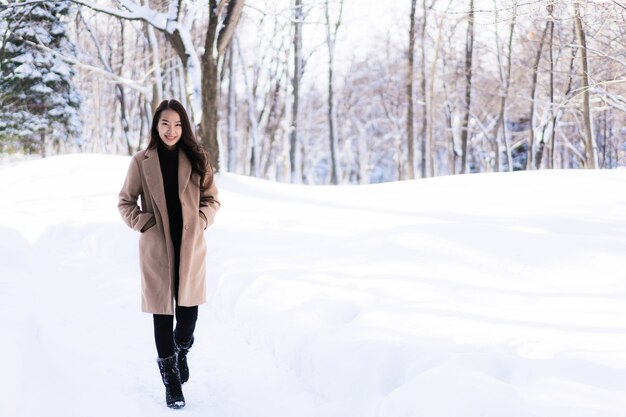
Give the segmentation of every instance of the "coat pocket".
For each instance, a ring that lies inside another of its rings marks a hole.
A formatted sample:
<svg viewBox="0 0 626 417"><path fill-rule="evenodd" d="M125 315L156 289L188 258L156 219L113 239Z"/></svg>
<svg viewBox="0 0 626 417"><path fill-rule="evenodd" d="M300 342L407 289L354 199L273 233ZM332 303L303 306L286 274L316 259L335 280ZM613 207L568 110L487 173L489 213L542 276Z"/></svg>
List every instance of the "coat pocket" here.
<svg viewBox="0 0 626 417"><path fill-rule="evenodd" d="M155 225L141 233L139 239L139 251L140 263L143 270L150 270L157 266L168 266L168 261L165 238L165 237L157 223Z"/></svg>

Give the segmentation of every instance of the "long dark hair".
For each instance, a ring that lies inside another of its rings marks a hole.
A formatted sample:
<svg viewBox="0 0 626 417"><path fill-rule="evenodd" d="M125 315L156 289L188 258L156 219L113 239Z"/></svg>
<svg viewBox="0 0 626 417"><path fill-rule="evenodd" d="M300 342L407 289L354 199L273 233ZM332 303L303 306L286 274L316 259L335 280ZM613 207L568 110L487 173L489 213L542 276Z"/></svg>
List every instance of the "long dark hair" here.
<svg viewBox="0 0 626 417"><path fill-rule="evenodd" d="M183 150L189 159L193 170L204 180L204 175L212 175L212 170L209 166L208 159L206 152L195 136L187 113L183 105L178 101L174 99L161 101L154 113L150 131L150 140L148 146L149 149L156 148L161 141L158 131L158 123L162 112L169 109L177 112L181 121L182 133L179 142L180 149Z"/></svg>

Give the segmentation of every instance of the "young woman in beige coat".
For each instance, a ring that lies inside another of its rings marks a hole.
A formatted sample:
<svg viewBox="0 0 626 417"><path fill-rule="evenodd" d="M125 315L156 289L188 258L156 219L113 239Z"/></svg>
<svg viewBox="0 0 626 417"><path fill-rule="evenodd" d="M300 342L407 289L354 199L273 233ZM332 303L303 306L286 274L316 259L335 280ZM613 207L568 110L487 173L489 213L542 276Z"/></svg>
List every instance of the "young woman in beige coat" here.
<svg viewBox="0 0 626 417"><path fill-rule="evenodd" d="M136 153L131 160L126 179L119 195L118 207L123 219L128 226L141 233L139 239L139 253L142 282L142 311L153 314L155 342L158 354L157 362L166 391L166 404L172 408L182 408L185 404L182 387L189 377L187 354L193 343L199 304L205 303L205 267L206 245L203 231L213 223L215 215L220 205L212 171L205 152L195 137L185 108L177 100L163 100L156 109L152 120L150 141L146 150Z"/></svg>

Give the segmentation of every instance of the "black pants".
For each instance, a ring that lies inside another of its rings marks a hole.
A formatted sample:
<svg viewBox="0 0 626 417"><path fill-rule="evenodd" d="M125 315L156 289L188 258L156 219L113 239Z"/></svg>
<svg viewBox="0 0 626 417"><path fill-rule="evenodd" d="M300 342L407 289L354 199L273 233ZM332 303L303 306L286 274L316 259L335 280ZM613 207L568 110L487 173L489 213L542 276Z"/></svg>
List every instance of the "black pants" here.
<svg viewBox="0 0 626 417"><path fill-rule="evenodd" d="M176 305L175 311L176 325L174 330L174 315L153 314L154 328L154 334L156 346L159 358L165 358L173 355L175 351L174 342L174 337L181 342L187 342L192 339L198 315L198 306L186 307ZM176 303L178 302L178 293L179 277L178 273L179 267L179 244L174 243L176 247L175 254L175 269L174 292Z"/></svg>
<svg viewBox="0 0 626 417"><path fill-rule="evenodd" d="M198 314L198 306L188 307L176 306L175 312L176 322L176 327L174 331L174 315L168 315L154 314L154 334L157 351L160 358L165 358L173 355L175 350L174 343L174 337L183 342L187 342L191 340L194 332Z"/></svg>

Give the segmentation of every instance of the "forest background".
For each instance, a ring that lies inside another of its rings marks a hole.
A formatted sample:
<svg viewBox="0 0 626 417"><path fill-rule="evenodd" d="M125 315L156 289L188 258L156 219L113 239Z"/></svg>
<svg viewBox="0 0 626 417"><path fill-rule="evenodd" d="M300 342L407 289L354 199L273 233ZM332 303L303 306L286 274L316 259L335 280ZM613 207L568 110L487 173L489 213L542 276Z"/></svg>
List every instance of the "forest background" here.
<svg viewBox="0 0 626 417"><path fill-rule="evenodd" d="M147 145L152 112L160 100L174 97L184 103L217 170L288 182L311 184L344 184L373 183L460 173L559 168L614 168L624 164L626 153L626 5L617 0L394 0L386 2L347 0L126 0L0 1L0 151L5 155L83 153L131 154Z"/></svg>

